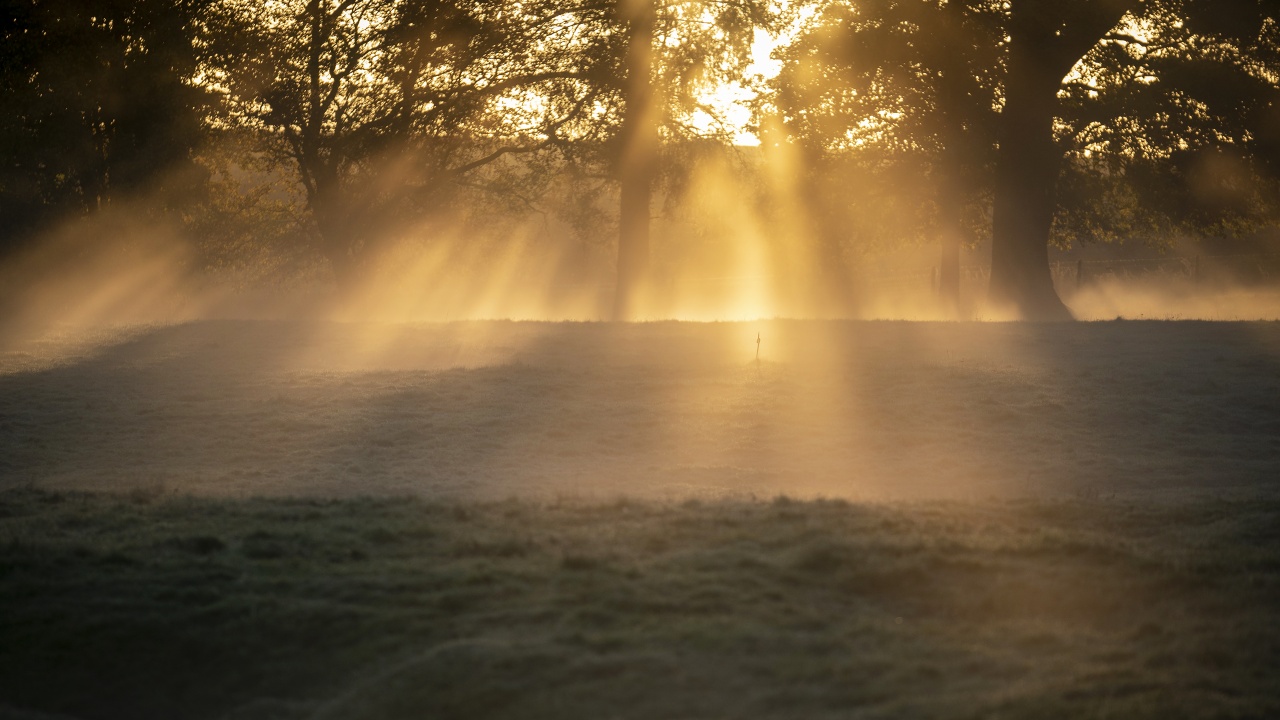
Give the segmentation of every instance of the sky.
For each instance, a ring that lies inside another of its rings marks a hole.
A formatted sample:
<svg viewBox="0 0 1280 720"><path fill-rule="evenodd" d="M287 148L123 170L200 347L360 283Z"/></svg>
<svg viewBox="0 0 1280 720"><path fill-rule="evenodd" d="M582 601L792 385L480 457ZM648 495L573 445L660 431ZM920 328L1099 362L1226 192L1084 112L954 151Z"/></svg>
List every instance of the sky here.
<svg viewBox="0 0 1280 720"><path fill-rule="evenodd" d="M749 85L758 84L773 78L781 71L782 62L772 57L774 50L786 41L783 35L776 36L756 28L752 50L752 59L744 75L745 82L737 81L719 86L709 91L700 99L722 117L734 132L734 144L741 146L758 146L761 142L750 127L752 123L750 104L758 95ZM701 131L711 131L715 125L715 119L706 112L696 111L692 119L693 126Z"/></svg>

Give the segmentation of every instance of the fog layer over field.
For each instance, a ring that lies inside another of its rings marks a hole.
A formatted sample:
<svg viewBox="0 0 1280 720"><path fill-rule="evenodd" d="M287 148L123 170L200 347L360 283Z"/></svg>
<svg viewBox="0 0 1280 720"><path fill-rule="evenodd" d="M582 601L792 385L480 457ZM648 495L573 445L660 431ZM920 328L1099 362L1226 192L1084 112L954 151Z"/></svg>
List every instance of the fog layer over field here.
<svg viewBox="0 0 1280 720"><path fill-rule="evenodd" d="M91 221L71 223L0 266L0 347L74 329L205 320L290 320L393 323L478 320L597 321L614 317L614 248L582 242L543 223L515 224L501 237L470 235L457 228L405 227L354 280L338 285L325 265L297 258L287 261L261 248L240 250L247 256L210 268L209 249L184 236L180 228L138 220L125 209ZM987 303L990 247L964 250L957 303L939 295L937 249L931 244L882 248L833 263L801 236L736 206L744 190L723 179L709 184L720 190L704 209L715 222L662 221L654 238L654 276L637 307L636 320L755 321L762 318L948 321L1013 319L1008 308ZM1158 256L1150 248L1138 259L1076 261L1069 251L1051 263L1056 289L1078 319L1280 320L1277 255L1202 256L1199 244L1174 245Z"/></svg>
<svg viewBox="0 0 1280 720"><path fill-rule="evenodd" d="M1005 496L1231 489L1268 483L1280 474L1280 323L1130 322L1043 324L800 321L635 324L482 322L402 325L221 321L76 334L26 344L0 355L0 474L4 485L115 490L142 486L212 494L417 494L459 497L505 497L514 494L612 496L826 495L858 499Z"/></svg>
<svg viewBox="0 0 1280 720"><path fill-rule="evenodd" d="M571 243L514 242L499 250L462 241L438 243L431 249L404 244L388 254L379 270L358 286L340 291L327 282L260 283L193 270L189 247L161 236L143 236L121 246L94 247L73 239L34 252L0 272L0 345L80 328L217 319L256 320L334 320L342 322L443 322L498 319L553 321L596 321L610 318L613 287L604 256ZM1003 309L985 304L986 280L980 265L965 266L976 272L962 281L960 307L940 301L933 284L935 258L923 248L879 257L843 281L847 289L835 296L804 271L812 267L787 256L788 248L758 236L726 245L703 247L704 256L687 267L672 268L643 310L649 320L752 321L762 318L800 318L937 321L1007 319ZM1280 291L1274 283L1236 282L1229 267L1203 283L1181 275L1155 274L1137 277L1109 275L1080 284L1069 267L1058 279L1058 290L1078 319L1280 320Z"/></svg>

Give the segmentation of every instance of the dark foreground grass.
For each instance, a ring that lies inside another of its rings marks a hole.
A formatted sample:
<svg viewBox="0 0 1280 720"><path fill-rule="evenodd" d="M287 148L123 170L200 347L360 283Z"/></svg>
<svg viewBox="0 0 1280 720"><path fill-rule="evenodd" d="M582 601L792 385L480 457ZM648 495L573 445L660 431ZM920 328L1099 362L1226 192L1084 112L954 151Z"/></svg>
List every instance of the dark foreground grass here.
<svg viewBox="0 0 1280 720"><path fill-rule="evenodd" d="M1138 505L1098 500L858 505L835 501L586 504L521 501L461 505L402 499L229 501L166 496L66 494L23 489L0 493L0 716L104 718L839 718L1280 717L1280 501L1211 500Z"/></svg>

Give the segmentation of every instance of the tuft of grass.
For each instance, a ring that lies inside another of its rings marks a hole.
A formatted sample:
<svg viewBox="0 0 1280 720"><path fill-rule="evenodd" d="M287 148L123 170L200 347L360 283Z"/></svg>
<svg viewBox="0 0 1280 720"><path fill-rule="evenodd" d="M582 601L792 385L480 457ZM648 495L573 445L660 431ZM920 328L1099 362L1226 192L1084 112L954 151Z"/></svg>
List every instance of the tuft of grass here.
<svg viewBox="0 0 1280 720"><path fill-rule="evenodd" d="M200 535L196 536L171 538L166 544L180 551L196 555L208 555L226 550L226 545L220 538L210 535Z"/></svg>

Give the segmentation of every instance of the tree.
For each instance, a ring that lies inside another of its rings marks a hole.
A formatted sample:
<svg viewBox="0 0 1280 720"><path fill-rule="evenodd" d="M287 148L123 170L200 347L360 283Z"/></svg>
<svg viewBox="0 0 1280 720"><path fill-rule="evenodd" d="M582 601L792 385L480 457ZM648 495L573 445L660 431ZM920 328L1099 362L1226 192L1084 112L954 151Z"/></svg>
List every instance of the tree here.
<svg viewBox="0 0 1280 720"><path fill-rule="evenodd" d="M1054 142L1054 122L1058 114L1058 94L1070 70L1128 13L1138 8L1138 0L1088 0L1067 4L1038 0L1013 0L1008 17L1008 52L998 133L999 152L994 187L990 297L996 303L1007 305L1023 318L1051 320L1070 319L1070 312L1057 296L1049 273L1048 246L1056 204L1055 192L1063 156Z"/></svg>
<svg viewBox="0 0 1280 720"><path fill-rule="evenodd" d="M512 4L494 0L422 4L393 0L301 0L270 4L225 0L207 33L207 73L224 89L226 104L221 123L258 134L265 152L295 169L320 246L341 286L351 286L377 249L378 242L396 226L447 208L453 193L473 172L510 156L533 151L553 143L560 128L589 104L590 92L579 96L574 71L562 69L563 59L550 51L540 30L557 15L544 3Z"/></svg>
<svg viewBox="0 0 1280 720"><path fill-rule="evenodd" d="M614 3L595 0L561 0L564 20L576 29L573 43L564 48L585 88L592 92L600 109L574 128L574 141L561 147L572 165L600 167L617 185L619 193L617 276L613 317L622 320L641 316L644 296L650 291L649 245L653 193L663 173L663 152L692 140L714 139L728 143L730 132L698 130L689 120L694 111L712 111L698 100L701 90L740 76L748 61L755 30L772 28L777 21L765 0L623 0Z"/></svg>
<svg viewBox="0 0 1280 720"><path fill-rule="evenodd" d="M786 110L804 135L804 113L830 120L848 113L837 131L809 123L809 135L852 138L851 128L862 134L861 142L892 149L895 162L923 155L938 174L938 207L952 206L945 178L967 178L969 187L981 185L982 160L961 163L946 157L960 147L969 157L994 159L990 299L1027 319L1067 319L1071 315L1054 292L1046 249L1055 231L1076 222L1078 229L1103 218L1087 188L1114 192L1108 201L1132 222L1135 202L1150 220L1204 205L1166 200L1185 197L1196 184L1194 166L1215 155L1246 156L1256 165L1273 150L1275 100L1274 21L1257 1L1224 5L1200 0L1086 0L1074 3L1022 0L999 2L908 2L836 4L820 15L819 33L827 33L825 61L853 73L852 81L812 97L798 96ZM1198 219L1202 225L1230 208L1218 207ZM806 42L804 35L791 59L805 60ZM1060 199L1058 189L1064 179L1070 195ZM965 46L993 52L965 52Z"/></svg>
<svg viewBox="0 0 1280 720"><path fill-rule="evenodd" d="M1088 239L1090 235L1137 236L1157 243L1174 235L1243 235L1276 221L1278 195L1273 163L1277 132L1276 35L1280 29L1252 4L1147 3L1138 28L1109 32L1082 63L1082 72L1060 92L1059 142L1067 158L1061 181L1072 195L1094 194L1103 201L1086 204L1080 201L1063 203L1053 228L1058 241Z"/></svg>
<svg viewBox="0 0 1280 720"><path fill-rule="evenodd" d="M1053 139L1059 87L1074 65L1137 1L1109 0L1057 3L1034 0L946 2L927 0L832 5L820 18L817 45L828 48L815 59L842 68L851 81L835 89L841 102L817 104L828 123L818 134L842 136L865 146L860 151L888 153L890 162L921 161L931 170L943 257L940 276L944 297L954 297L958 286L958 251L966 189L982 188L988 167L993 167L992 269L990 295L997 303L1011 305L1025 317L1051 318L1070 317L1054 292L1048 266L1047 246L1055 205L1054 191L1061 158ZM785 111L795 118L814 109L806 97L793 96ZM799 57L792 50L792 62L815 56L802 45ZM845 122L831 125L842 114Z"/></svg>
<svg viewBox="0 0 1280 720"><path fill-rule="evenodd" d="M147 197L151 205L166 206L185 200L199 186L200 174L190 157L202 139L201 119L207 106L206 92L193 82L197 60L191 43L204 2L157 0L92 2L85 0L7 0L0 11L0 100L6 109L0 121L0 211L6 229L0 234L0 251L13 249L51 221L89 214L126 198Z"/></svg>
<svg viewBox="0 0 1280 720"><path fill-rule="evenodd" d="M649 262L651 196L659 142L660 109L654 91L654 43L658 15L654 0L621 0L622 12L619 19L625 28L626 43L621 96L623 115L618 137L619 223L617 274L613 315L614 319L629 319L635 315L638 297L648 280Z"/></svg>
<svg viewBox="0 0 1280 720"><path fill-rule="evenodd" d="M931 226L940 246L940 295L954 307L959 298L959 255L964 239L970 236L965 209L976 201L988 177L995 146L994 125L1003 24L999 6L980 0L947 3L871 0L854 4L831 4L784 53L784 65L770 102L781 115L789 133L809 149L811 159L830 166L839 155L856 159L863 174L885 177L907 167L915 180L912 188L896 181L894 191L931 205L933 212L920 214L914 221Z"/></svg>

